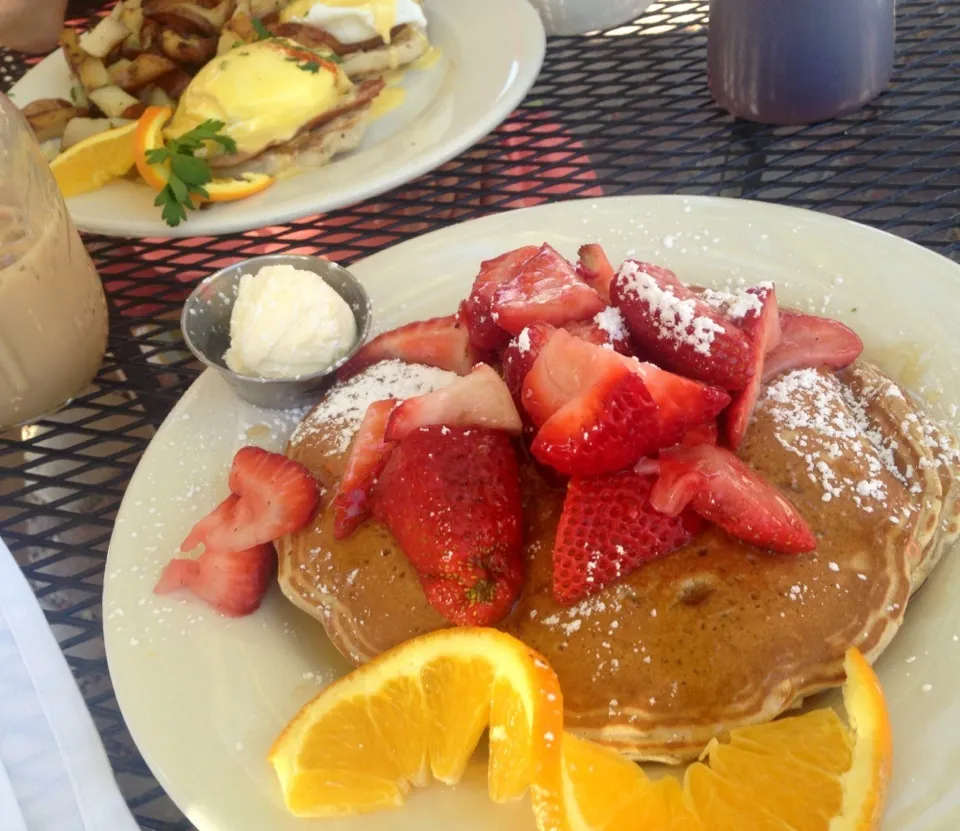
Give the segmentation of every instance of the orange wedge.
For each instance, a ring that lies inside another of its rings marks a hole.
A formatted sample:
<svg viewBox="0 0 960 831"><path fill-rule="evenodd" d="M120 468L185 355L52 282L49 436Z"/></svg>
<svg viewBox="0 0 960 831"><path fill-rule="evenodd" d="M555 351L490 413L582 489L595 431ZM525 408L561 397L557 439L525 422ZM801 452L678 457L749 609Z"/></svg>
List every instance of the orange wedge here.
<svg viewBox="0 0 960 831"><path fill-rule="evenodd" d="M551 825L538 824L541 831L623 831L640 828L674 831L869 831L879 826L891 769L891 735L889 719L880 685L868 663L856 649L849 650L845 662L847 680L842 692L851 727L846 727L832 710L825 709L731 732L728 742L712 742L705 752L710 762L689 765L683 783L671 776L652 782L641 769L615 752L565 734L563 742L562 789L533 791L535 811L554 818Z"/></svg>
<svg viewBox="0 0 960 831"><path fill-rule="evenodd" d="M140 175L155 191L160 191L166 186L169 175L169 163L153 164L148 161L147 155L149 151L163 147L164 143L162 131L174 112L168 107L149 106L137 122L134 145L135 164ZM209 197L202 201L216 202L227 202L247 198L263 191L274 182L274 178L264 174L248 173L237 179L214 179L205 186Z"/></svg>
<svg viewBox="0 0 960 831"><path fill-rule="evenodd" d="M301 710L276 741L268 756L278 776L287 808L297 816L324 817L349 815L401 805L411 785L423 786L433 779L450 784L458 782L485 728L490 727L488 789L495 802L520 798L532 785L534 792L558 785L562 729L562 699L555 674L537 654L512 637L492 629L461 628L438 631L400 645L327 688Z"/></svg>
<svg viewBox="0 0 960 831"><path fill-rule="evenodd" d="M50 167L63 197L71 197L99 189L112 180L123 176L131 170L135 162L134 135L138 124L133 123L96 134L77 143L52 160Z"/></svg>

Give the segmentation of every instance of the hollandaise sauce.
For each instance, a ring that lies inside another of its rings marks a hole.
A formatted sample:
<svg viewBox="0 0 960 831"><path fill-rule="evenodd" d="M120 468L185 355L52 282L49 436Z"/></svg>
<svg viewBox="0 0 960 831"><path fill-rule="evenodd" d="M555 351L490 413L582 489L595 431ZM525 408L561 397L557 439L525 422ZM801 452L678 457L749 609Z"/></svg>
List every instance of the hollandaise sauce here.
<svg viewBox="0 0 960 831"><path fill-rule="evenodd" d="M239 154L256 154L267 146L284 142L294 137L304 124L336 106L353 85L337 64L325 60L323 55L282 39L273 39L240 46L210 61L198 72L180 98L176 111L165 133L168 138L176 138L208 119L224 122L223 133L234 139Z"/></svg>

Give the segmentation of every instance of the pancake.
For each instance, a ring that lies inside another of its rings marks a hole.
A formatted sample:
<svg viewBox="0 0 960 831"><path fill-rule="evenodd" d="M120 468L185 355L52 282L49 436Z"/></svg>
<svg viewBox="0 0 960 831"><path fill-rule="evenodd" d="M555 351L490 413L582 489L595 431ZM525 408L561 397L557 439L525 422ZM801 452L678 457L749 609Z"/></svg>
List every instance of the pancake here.
<svg viewBox="0 0 960 831"><path fill-rule="evenodd" d="M739 455L789 497L819 538L816 553L781 557L742 543L711 526L685 547L648 564L570 609L553 601L551 553L565 494L528 459L520 458L528 571L521 600L501 627L541 652L556 670L563 687L567 728L638 759L676 763L695 758L711 738L738 726L770 720L812 694L843 682L843 653L854 644L873 662L901 626L908 600L958 534L956 441L930 420L904 392L872 365L859 363L841 375L804 369L779 376L767 388ZM317 474L324 488L322 508L312 526L279 542L280 584L290 600L322 622L339 651L358 665L397 643L450 624L426 604L416 574L387 530L371 519L346 541L333 540L330 505L352 437L367 404L382 397L403 397L448 382L439 371L390 361L332 389L293 435L287 453Z"/></svg>

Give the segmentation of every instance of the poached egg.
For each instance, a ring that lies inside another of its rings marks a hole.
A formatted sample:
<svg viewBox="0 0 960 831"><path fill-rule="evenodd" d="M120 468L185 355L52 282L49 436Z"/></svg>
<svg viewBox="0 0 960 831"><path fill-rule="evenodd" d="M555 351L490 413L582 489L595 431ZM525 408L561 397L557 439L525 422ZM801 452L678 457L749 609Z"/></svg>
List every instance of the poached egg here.
<svg viewBox="0 0 960 831"><path fill-rule="evenodd" d="M281 22L299 23L324 30L345 45L364 42L379 36L386 44L391 42L391 31L394 27L407 24L423 29L428 25L419 0L294 0L279 13Z"/></svg>
<svg viewBox="0 0 960 831"><path fill-rule="evenodd" d="M209 61L197 74L183 93L165 134L169 138L176 138L208 119L223 122L222 132L236 141L238 155L254 155L268 147L289 141L308 123L338 106L354 86L337 64L325 59L324 54L280 37L239 46Z"/></svg>

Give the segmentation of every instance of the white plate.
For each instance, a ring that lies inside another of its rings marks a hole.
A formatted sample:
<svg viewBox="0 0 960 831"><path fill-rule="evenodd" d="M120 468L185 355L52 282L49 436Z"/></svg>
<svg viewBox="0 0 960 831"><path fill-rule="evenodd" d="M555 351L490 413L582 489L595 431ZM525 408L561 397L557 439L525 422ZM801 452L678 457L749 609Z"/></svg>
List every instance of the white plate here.
<svg viewBox="0 0 960 831"><path fill-rule="evenodd" d="M80 230L108 235L140 237L180 237L225 234L280 223L356 203L407 182L443 164L484 137L507 118L532 86L544 58L545 38L540 18L525 0L437 0L426 5L430 41L440 49L440 59L429 69L407 71L401 83L407 93L401 106L372 122L359 149L320 168L278 182L259 196L194 212L177 229L166 226L153 202L155 193L144 184L116 181L98 191L66 200L69 211ZM58 50L32 69L12 88L10 98L21 107L37 98L69 97L70 79L62 53Z"/></svg>
<svg viewBox="0 0 960 831"><path fill-rule="evenodd" d="M228 621L192 602L155 598L149 593L161 567L196 520L224 497L231 454L252 437L279 448L296 418L256 410L242 403L208 370L179 402L148 448L125 495L110 547L104 593L105 635L111 673L122 712L141 751L162 785L201 831L395 831L431 828L530 830L534 826L524 803L497 808L486 801L481 762L474 763L468 783L416 792L403 810L349 821L312 823L288 817L264 754L287 721L320 687L346 669L319 626L288 603L275 587L261 610L246 619ZM947 417L960 401L960 330L955 326L960 266L895 237L825 215L746 201L652 196L569 202L498 215L438 231L380 253L352 267L366 283L380 327L450 312L467 292L479 260L517 246L549 240L571 258L583 241L601 241L616 261L630 253L670 266L688 281L718 285L734 275L750 282L772 278L785 302L835 316L855 326L868 345L867 354L920 393L938 400L932 411ZM903 629L878 664L894 722L895 766L886 827L898 831L955 831L960 825L960 742L956 741L960 714L960 602L960 558L948 555L910 606Z"/></svg>

